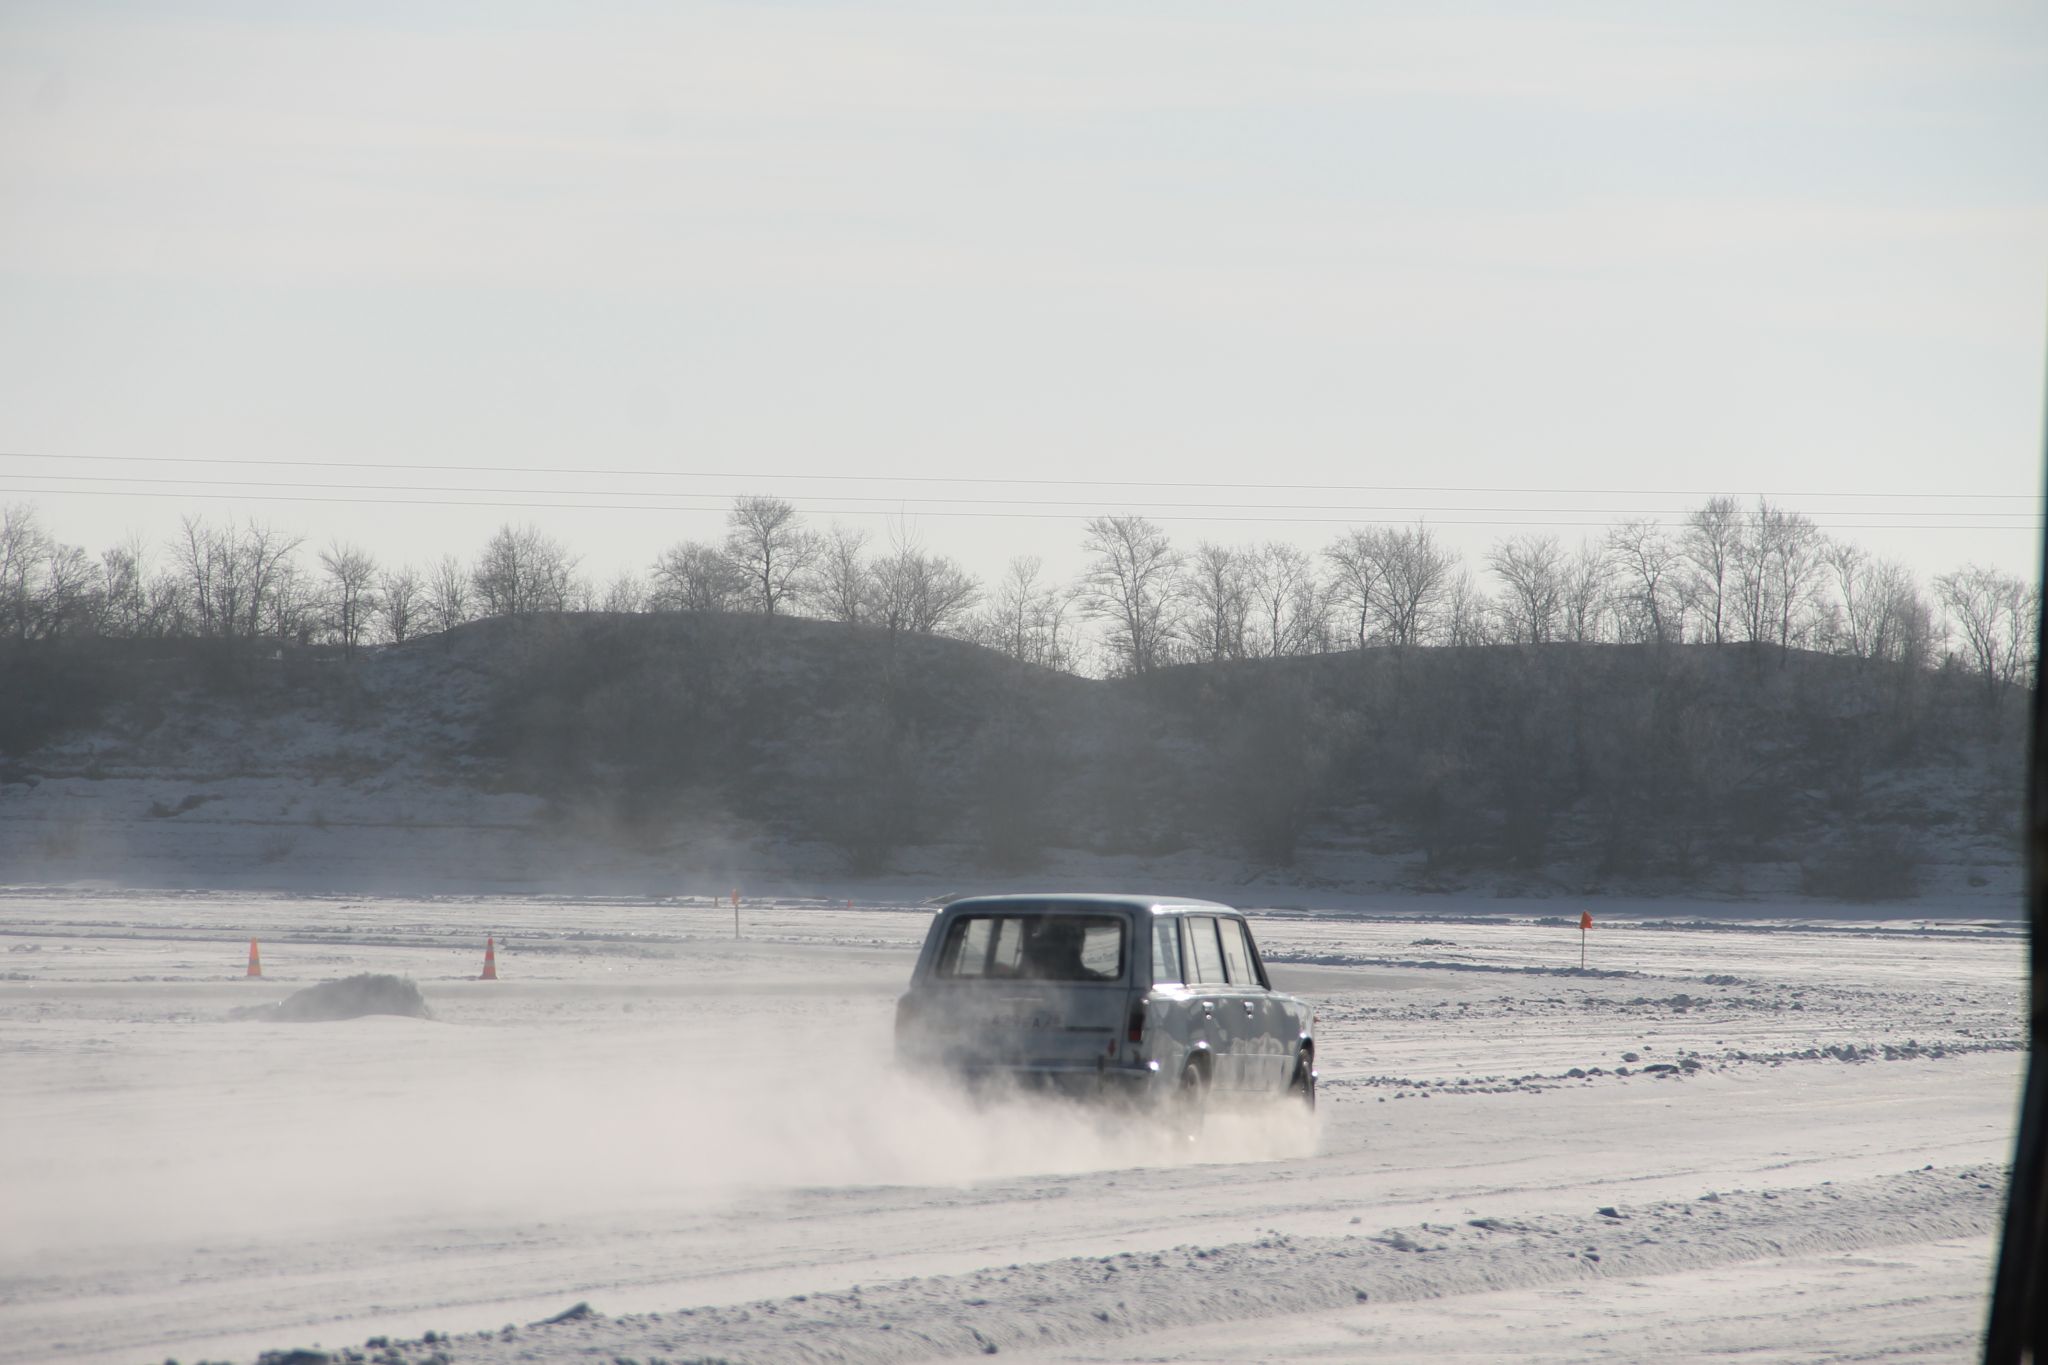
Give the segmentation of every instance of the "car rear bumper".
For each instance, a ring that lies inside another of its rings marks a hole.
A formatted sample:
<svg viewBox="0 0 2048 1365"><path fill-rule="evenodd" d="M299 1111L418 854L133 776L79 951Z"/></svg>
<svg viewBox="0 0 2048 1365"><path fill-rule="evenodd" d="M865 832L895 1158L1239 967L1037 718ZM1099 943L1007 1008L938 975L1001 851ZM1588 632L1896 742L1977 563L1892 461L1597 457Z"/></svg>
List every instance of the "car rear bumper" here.
<svg viewBox="0 0 2048 1365"><path fill-rule="evenodd" d="M957 1059L933 1059L923 1062L924 1068L941 1073L976 1091L1052 1094L1067 1098L1137 1102L1158 1093L1161 1083L1157 1063L1133 1065L1050 1062L1011 1062ZM918 1060L907 1056L904 1060L916 1066Z"/></svg>

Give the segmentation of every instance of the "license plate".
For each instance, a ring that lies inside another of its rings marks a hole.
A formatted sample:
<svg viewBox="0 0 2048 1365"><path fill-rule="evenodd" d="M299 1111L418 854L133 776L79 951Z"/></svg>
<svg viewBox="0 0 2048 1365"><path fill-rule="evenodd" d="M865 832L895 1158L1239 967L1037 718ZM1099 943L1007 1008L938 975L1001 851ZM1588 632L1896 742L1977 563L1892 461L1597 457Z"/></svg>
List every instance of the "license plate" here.
<svg viewBox="0 0 2048 1365"><path fill-rule="evenodd" d="M1032 1032L1055 1030L1063 1028L1063 1019L1056 1013L1041 1006L1019 1005L991 1012L990 1021L991 1026L1009 1030Z"/></svg>

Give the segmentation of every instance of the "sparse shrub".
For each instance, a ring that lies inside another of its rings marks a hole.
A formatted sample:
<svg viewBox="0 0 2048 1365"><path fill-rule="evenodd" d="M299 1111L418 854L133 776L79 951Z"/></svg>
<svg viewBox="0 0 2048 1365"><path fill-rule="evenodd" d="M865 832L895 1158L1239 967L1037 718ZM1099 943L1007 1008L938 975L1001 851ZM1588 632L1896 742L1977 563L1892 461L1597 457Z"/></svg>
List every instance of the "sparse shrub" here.
<svg viewBox="0 0 2048 1365"><path fill-rule="evenodd" d="M173 806L160 801L152 802L148 812L151 818L168 818L183 814L216 798L209 795L194 793L186 796Z"/></svg>
<svg viewBox="0 0 2048 1365"><path fill-rule="evenodd" d="M424 1019L434 1017L413 981L386 974L361 974L340 980L326 982L300 990L260 1014L261 1018L282 1022L316 1022L345 1020L371 1015L388 1015Z"/></svg>

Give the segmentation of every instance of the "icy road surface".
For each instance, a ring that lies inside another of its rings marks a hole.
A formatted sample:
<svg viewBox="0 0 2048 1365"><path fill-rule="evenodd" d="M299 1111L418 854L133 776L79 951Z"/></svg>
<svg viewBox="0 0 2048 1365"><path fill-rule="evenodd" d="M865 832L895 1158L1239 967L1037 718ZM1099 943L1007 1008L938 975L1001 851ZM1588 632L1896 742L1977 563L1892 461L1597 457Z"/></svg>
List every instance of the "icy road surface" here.
<svg viewBox="0 0 2048 1365"><path fill-rule="evenodd" d="M819 1360L1252 1361L1273 1358L1624 1360L1743 1353L1762 1359L1968 1360L1976 1346L2020 1070L2023 939L2013 924L1778 922L1602 918L1582 976L1577 928L1550 905L1479 903L1484 918L1264 915L1255 921L1278 983L1319 1002L1323 1106L1315 1132L1283 1121L1222 1123L1195 1155L1093 1114L1017 1106L977 1109L889 1070L889 1027L927 912L821 903L743 906L738 943L729 904L602 900L337 900L19 891L0 894L0 1362L252 1359L265 1348L308 1347L380 1360ZM279 1025L236 1013L359 971L411 976L438 1016ZM499 982L477 982L485 934L498 934ZM241 979L249 937L261 940L265 977Z"/></svg>

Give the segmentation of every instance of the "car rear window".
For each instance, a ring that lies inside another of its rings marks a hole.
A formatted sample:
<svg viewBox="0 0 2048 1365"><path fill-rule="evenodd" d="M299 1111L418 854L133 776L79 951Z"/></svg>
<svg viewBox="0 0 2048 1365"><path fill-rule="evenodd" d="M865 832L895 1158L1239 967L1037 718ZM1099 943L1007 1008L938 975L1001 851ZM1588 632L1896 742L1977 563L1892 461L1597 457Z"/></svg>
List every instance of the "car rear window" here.
<svg viewBox="0 0 2048 1365"><path fill-rule="evenodd" d="M934 971L940 978L1060 981L1113 981L1122 978L1126 954L1126 921L1119 916L1096 914L993 913L962 915L949 926Z"/></svg>

